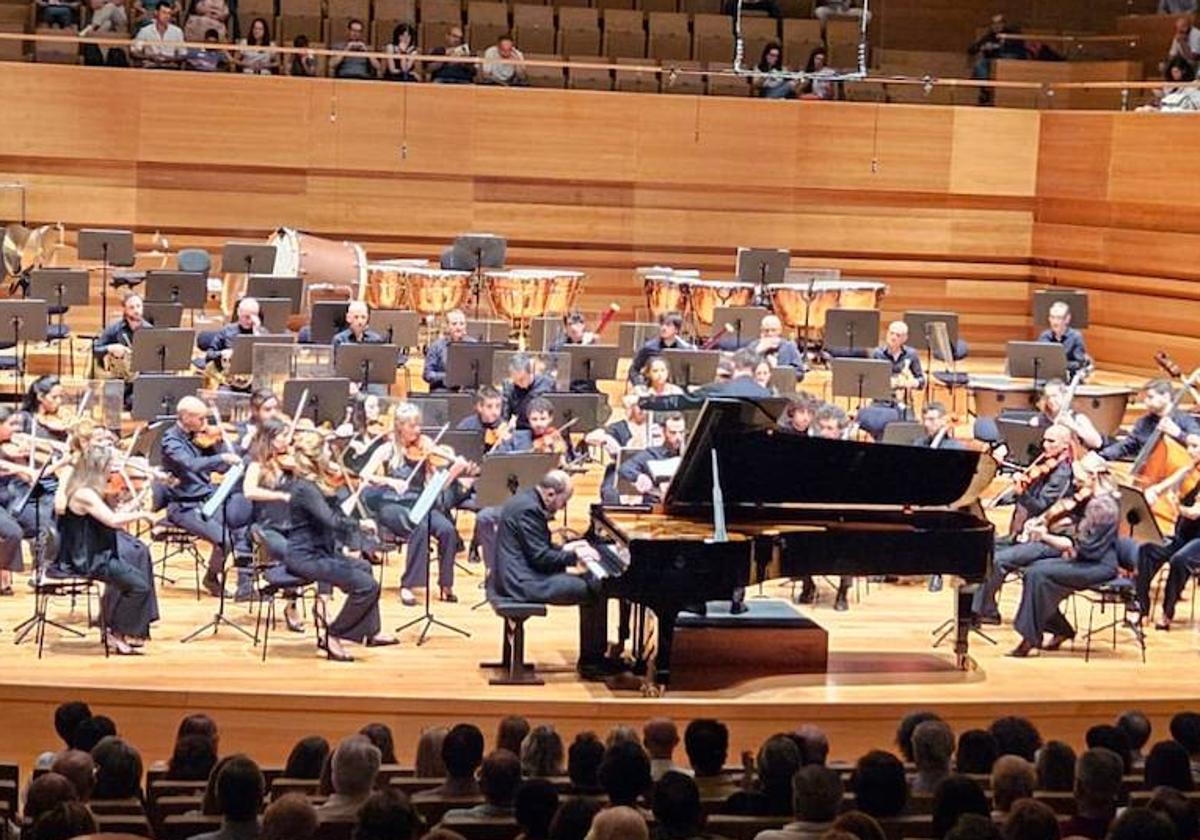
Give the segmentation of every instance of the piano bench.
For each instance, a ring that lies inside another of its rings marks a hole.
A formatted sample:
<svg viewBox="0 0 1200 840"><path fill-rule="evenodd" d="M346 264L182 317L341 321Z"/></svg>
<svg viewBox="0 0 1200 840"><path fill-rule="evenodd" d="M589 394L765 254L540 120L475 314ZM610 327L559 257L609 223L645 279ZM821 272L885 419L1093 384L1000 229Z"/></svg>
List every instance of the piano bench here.
<svg viewBox="0 0 1200 840"><path fill-rule="evenodd" d="M502 641L501 662L481 663L480 668L496 669L501 672L489 680L490 685L541 685L545 682L537 675L535 667L525 661L525 623L529 618L547 616L547 608L545 604L494 598L489 601L493 610L504 622Z"/></svg>

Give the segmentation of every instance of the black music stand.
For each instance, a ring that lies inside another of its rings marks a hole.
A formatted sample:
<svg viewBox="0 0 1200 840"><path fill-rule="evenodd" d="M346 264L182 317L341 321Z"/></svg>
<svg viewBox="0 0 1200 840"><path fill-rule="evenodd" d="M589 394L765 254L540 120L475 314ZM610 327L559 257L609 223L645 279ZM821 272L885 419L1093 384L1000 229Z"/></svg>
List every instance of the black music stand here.
<svg viewBox="0 0 1200 840"><path fill-rule="evenodd" d="M260 308L260 322L267 333L280 334L288 332L287 322L290 315L291 301L287 298L257 298Z"/></svg>
<svg viewBox="0 0 1200 840"><path fill-rule="evenodd" d="M447 424L454 425L449 416L449 403L444 394L439 394L435 396L428 396L424 394L415 394L407 396L407 401L418 407L421 411L421 418L422 426L440 429Z"/></svg>
<svg viewBox="0 0 1200 840"><path fill-rule="evenodd" d="M670 366L672 382L684 388L709 384L715 381L718 362L721 354L717 351L667 349L661 354Z"/></svg>
<svg viewBox="0 0 1200 840"><path fill-rule="evenodd" d="M141 373L135 379L133 385L132 416L135 420L153 422L161 418L173 416L179 400L187 396L193 396L203 385L203 377L198 375L192 376L184 376L173 374L161 374Z"/></svg>
<svg viewBox="0 0 1200 840"><path fill-rule="evenodd" d="M512 328L509 321L494 319L468 319L466 323L466 334L475 338L478 342L489 343L506 343Z"/></svg>
<svg viewBox="0 0 1200 840"><path fill-rule="evenodd" d="M1070 326L1077 329L1085 329L1090 325L1089 298L1087 292L1079 290L1054 288L1035 291L1033 297L1033 320L1039 332L1047 328L1049 309L1054 303L1060 301L1066 303L1070 309Z"/></svg>
<svg viewBox="0 0 1200 840"><path fill-rule="evenodd" d="M132 231L126 230L100 229L80 229L77 239L77 257L82 260L100 260L102 266L101 323L102 327L107 325L108 299L108 266L125 267L135 266L135 251Z"/></svg>
<svg viewBox="0 0 1200 840"><path fill-rule="evenodd" d="M431 592L432 588L433 532L430 521L437 500L450 480L448 469L442 469L426 479L426 484L411 510L410 517L415 529L424 523L427 543L425 593L423 614L396 628L395 632L399 633L409 628L420 624L424 625L417 639L418 647L425 642L431 629L435 626L457 633L465 637L470 637L470 633L435 617L432 610Z"/></svg>
<svg viewBox="0 0 1200 840"><path fill-rule="evenodd" d="M786 249L772 249L745 247L739 246L737 250L736 272L738 280L744 283L755 283L758 287L757 299L763 299L763 290L766 284L782 283L790 260L790 252ZM718 320L715 322L721 324L727 322Z"/></svg>
<svg viewBox="0 0 1200 840"><path fill-rule="evenodd" d="M45 300L25 299L0 299L0 342L13 344L16 352L17 367L14 382L14 392L19 402L26 367L27 345L28 341L45 341L47 337L48 319L48 305Z"/></svg>
<svg viewBox="0 0 1200 840"><path fill-rule="evenodd" d="M476 483L476 495L480 508L501 506L522 489L534 486L549 472L556 468L560 455L553 453L517 453L513 454L491 454L482 460L481 473Z"/></svg>
<svg viewBox="0 0 1200 840"><path fill-rule="evenodd" d="M583 381L594 382L601 379L610 380L616 379L616 372L619 359L619 348L614 345L601 345L597 344L585 345L566 344L562 347L570 357L570 367L569 378L571 382Z"/></svg>
<svg viewBox="0 0 1200 840"><path fill-rule="evenodd" d="M35 269L30 274L30 281L27 293L28 298L45 300L57 308L58 328L65 335L64 327L65 308L74 305L82 306L89 304L89 272L84 269ZM57 341L56 346L56 375L61 378L63 372L62 341ZM95 347L96 337L92 337L93 363L92 378L95 378ZM100 331L108 325L101 322Z"/></svg>
<svg viewBox="0 0 1200 840"><path fill-rule="evenodd" d="M563 321L560 317L546 316L538 316L530 320L530 327L528 345L532 351L544 351L548 349L549 345L563 327Z"/></svg>
<svg viewBox="0 0 1200 840"><path fill-rule="evenodd" d="M387 309L375 309L370 312L369 327L384 338L385 342L405 348L411 348L418 346L421 315L415 311Z"/></svg>
<svg viewBox="0 0 1200 840"><path fill-rule="evenodd" d="M284 382L283 403L285 412L293 417L303 395L307 390L307 397L301 417L311 419L318 427L323 423L328 423L335 428L345 420L346 412L350 397L350 382L347 378L320 378L289 379Z"/></svg>
<svg viewBox="0 0 1200 840"><path fill-rule="evenodd" d="M246 296L261 300L265 298L287 298L290 303L289 314L296 315L300 314L303 296L303 278L266 275L252 275L247 278Z"/></svg>
<svg viewBox="0 0 1200 840"><path fill-rule="evenodd" d="M768 308L757 306L717 306L714 311L714 330L719 329L719 325L733 325L736 344L739 348L748 337L751 341L760 334L762 320L771 313Z"/></svg>
<svg viewBox="0 0 1200 840"><path fill-rule="evenodd" d="M441 444L449 447L455 451L457 455L471 462L480 463L485 453L485 448L483 435L477 431L454 430L448 430L441 436Z"/></svg>
<svg viewBox="0 0 1200 840"><path fill-rule="evenodd" d="M497 351L509 349L507 344L456 341L447 344L446 381L447 387L470 390L477 390L481 384L494 384L496 380L493 362L493 356Z"/></svg>
<svg viewBox="0 0 1200 840"><path fill-rule="evenodd" d="M291 345L295 343L295 336L288 334L283 335L234 335L230 343L232 351L230 358L225 367L225 376L250 375L254 373L254 347L262 345Z"/></svg>
<svg viewBox="0 0 1200 840"><path fill-rule="evenodd" d="M146 300L155 302L178 303L187 309L204 309L207 297L207 277L201 272L157 271L147 273L146 282Z"/></svg>
<svg viewBox="0 0 1200 840"><path fill-rule="evenodd" d="M222 250L222 270L228 273L240 272L247 275L256 274L269 275L274 272L277 252L276 246L271 244L239 242L231 241L225 243Z"/></svg>
<svg viewBox="0 0 1200 840"><path fill-rule="evenodd" d="M194 329L145 327L134 332L131 354L131 369L139 374L153 372L164 374L173 371L181 371L189 368L196 334Z"/></svg>
<svg viewBox="0 0 1200 840"><path fill-rule="evenodd" d="M848 358L833 358L830 364L832 376L831 394L836 397L856 398L856 407L862 408L866 399L893 400L894 396L891 384L892 368L891 364L884 360Z"/></svg>
<svg viewBox="0 0 1200 840"><path fill-rule="evenodd" d="M346 318L349 302L345 301L316 301L311 305L310 320L310 341L315 344L330 344L334 335L346 328Z"/></svg>
<svg viewBox="0 0 1200 840"><path fill-rule="evenodd" d="M915 440L924 435L924 427L922 423L911 421L895 421L887 424L880 442L886 444L912 446Z"/></svg>
<svg viewBox="0 0 1200 840"><path fill-rule="evenodd" d="M777 391L782 395L795 393L797 389L799 379L797 369L787 365L772 368L769 386Z"/></svg>
<svg viewBox="0 0 1200 840"><path fill-rule="evenodd" d="M396 362L399 348L392 344L343 344L336 349L334 362L335 370L338 375L358 383L362 391L366 391L369 384L378 384L390 386L395 382L397 366Z"/></svg>
<svg viewBox="0 0 1200 840"><path fill-rule="evenodd" d="M622 357L634 357L644 344L651 339L657 337L659 329L659 324L650 322L624 322L619 325L618 347Z"/></svg>
<svg viewBox="0 0 1200 840"><path fill-rule="evenodd" d="M554 406L554 425L559 428L575 420L567 433L586 433L602 426L611 414L606 395L586 393L560 393L556 392L541 395Z"/></svg>
<svg viewBox="0 0 1200 840"><path fill-rule="evenodd" d="M880 327L880 314L878 310L853 309L835 309L827 311L824 332L824 344L827 351L831 348L846 349L848 355L859 355L863 350L868 352L878 346ZM846 343L842 345L843 336Z"/></svg>
<svg viewBox="0 0 1200 840"><path fill-rule="evenodd" d="M1035 389L1039 389L1050 379L1067 380L1067 365L1064 347L1060 344L1049 342L1025 341L1009 341L1006 348L1008 375L1015 378L1032 378Z"/></svg>
<svg viewBox="0 0 1200 840"><path fill-rule="evenodd" d="M451 258L456 268L473 272L471 293L474 299L474 318L478 319L483 286L482 268L502 268L505 261L507 244L505 238L492 234L471 234L458 235L452 244Z"/></svg>
<svg viewBox="0 0 1200 840"><path fill-rule="evenodd" d="M904 312L903 320L909 328L909 337L908 344L918 351L925 351L927 375L926 380L925 397L927 401L931 399L934 380L947 384L951 393L951 401L953 405L955 385L963 384L960 380L963 375L959 375L954 372L955 360L953 356L959 333L959 317L957 313L946 311L926 311L914 310ZM933 326L939 322L945 325L950 356L942 359L943 354L936 345ZM935 358L950 366L950 370L935 374L934 363Z"/></svg>
<svg viewBox="0 0 1200 840"><path fill-rule="evenodd" d="M144 317L150 326L160 328L179 328L182 322L183 306L177 303L164 303L147 301L143 303Z"/></svg>
<svg viewBox="0 0 1200 840"><path fill-rule="evenodd" d="M996 423L999 435L1007 450L1006 460L1023 468L1031 465L1041 452L1045 428L1040 424L1032 423L1025 419L998 417Z"/></svg>

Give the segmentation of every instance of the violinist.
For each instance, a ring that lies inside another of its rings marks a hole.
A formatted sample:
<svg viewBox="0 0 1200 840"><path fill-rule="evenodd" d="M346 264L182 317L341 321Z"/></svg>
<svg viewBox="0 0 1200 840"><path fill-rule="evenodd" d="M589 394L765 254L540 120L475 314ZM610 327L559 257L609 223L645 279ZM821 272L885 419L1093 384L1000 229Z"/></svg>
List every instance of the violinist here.
<svg viewBox="0 0 1200 840"><path fill-rule="evenodd" d="M30 386L23 401L22 409L35 418L37 436L63 442L67 441L71 424L76 420L71 407L64 405L65 391L57 377L50 375L44 375L35 380Z"/></svg>
<svg viewBox="0 0 1200 840"><path fill-rule="evenodd" d="M1136 580L1139 602L1144 615L1150 610L1150 589L1153 579L1164 564L1169 564L1169 571L1164 591L1161 616L1155 626L1157 630L1169 631L1176 607L1187 585L1200 567L1200 487L1196 473L1200 468L1200 434L1192 433L1186 437L1186 447L1192 463L1145 491L1146 501L1152 505L1161 495L1174 492L1186 482L1191 486L1179 496L1178 515L1174 534L1162 544L1145 543L1139 548Z"/></svg>
<svg viewBox="0 0 1200 840"><path fill-rule="evenodd" d="M682 337L683 317L679 312L665 312L658 317L659 333L657 337L649 340L638 350L631 363L628 376L631 383L636 385L645 384L644 372L651 356L658 355L668 349L693 349L693 345Z"/></svg>
<svg viewBox="0 0 1200 840"><path fill-rule="evenodd" d="M1101 454L1107 461L1131 458L1137 455L1151 438L1156 429L1161 429L1165 435L1181 442L1190 434L1200 433L1200 423L1193 416L1173 407L1173 387L1167 379L1155 379L1146 384L1142 399L1147 412L1135 422L1128 434L1102 449Z"/></svg>
<svg viewBox="0 0 1200 840"><path fill-rule="evenodd" d="M295 466L293 481L289 488L289 514L290 528L284 560L287 571L296 577L336 586L347 595L343 608L331 622L327 618L328 598L319 597L314 619L325 634L318 634L318 645L330 660L342 662L354 661L342 643L349 641L373 647L398 644L394 637L382 634L379 607L380 586L366 560L347 558L340 549L356 531L376 531L374 520L356 520L346 516L327 500L333 491L325 482L325 476L331 473L321 436L310 433L297 435L293 454Z"/></svg>
<svg viewBox="0 0 1200 840"><path fill-rule="evenodd" d="M748 346L770 363L772 367L779 366L794 367L797 372L797 381L801 381L806 370L803 355L794 341L783 337L782 322L778 316L771 314L763 317L760 323L759 338L750 342Z"/></svg>
<svg viewBox="0 0 1200 840"><path fill-rule="evenodd" d="M13 574L24 571L22 545L23 529L10 512L10 506L14 500L14 486L27 489L28 483L20 483L20 477L28 477L28 468L9 459L16 452L8 446L13 432L19 429L20 419L25 416L7 407L0 407L0 597L13 596ZM15 494L17 499L24 495L22 490Z"/></svg>
<svg viewBox="0 0 1200 840"><path fill-rule="evenodd" d="M422 377L429 386L430 391L447 390L446 377L446 367L449 344L457 342L476 342L475 337L467 335L467 322L465 314L456 308L445 315L445 334L430 345L425 356Z"/></svg>
<svg viewBox="0 0 1200 840"><path fill-rule="evenodd" d="M236 502L237 494L232 495L229 502L207 519L201 515L201 507L215 491L210 473L223 473L242 460L230 444L207 428L208 406L196 396L183 397L176 406L177 421L163 432L161 442L162 468L174 477L176 484L167 494L167 521L211 544L211 551L207 571L202 582L205 589L214 596L220 595L226 556L226 513L229 517L228 530L236 554L249 555L246 531L250 516L247 504ZM241 594L249 595L251 581L248 569L238 568L238 589Z"/></svg>
<svg viewBox="0 0 1200 840"><path fill-rule="evenodd" d="M236 433L236 445L239 452L243 454L248 452L257 433L264 425L276 419L281 414L279 398L270 388L260 388L251 393L249 403L249 417L244 421L237 424Z"/></svg>
<svg viewBox="0 0 1200 840"><path fill-rule="evenodd" d="M921 366L920 355L915 349L906 344L910 330L904 321L894 321L888 327L884 344L874 350L870 358L890 363L894 388L907 390L924 389L925 377ZM882 438L884 430L889 423L902 420L908 415L906 407L895 400L873 400L871 404L859 410L857 418L858 425L869 433L876 442Z"/></svg>
<svg viewBox="0 0 1200 840"><path fill-rule="evenodd" d="M974 595L973 612L979 624L999 624L1001 620L997 603L999 590L1008 574L1027 567L1045 555L1045 545L1036 541L1019 542L1018 538L1027 520L1040 516L1061 499L1070 495L1075 490L1075 475L1072 467L1071 450L1072 433L1064 426L1055 425L1048 428L1042 440L1043 454L1026 472L1024 479L1016 483L1014 490L1020 490L1015 496L1016 509L1012 519L1011 537L997 541L991 573Z"/></svg>
<svg viewBox="0 0 1200 840"><path fill-rule="evenodd" d="M502 415L505 419L517 417L516 428L521 429L529 429L528 411L530 402L541 395L555 390L555 381L545 374L536 372L533 356L523 353L517 353L510 360L508 366L508 377L503 386L503 402Z"/></svg>
<svg viewBox="0 0 1200 840"><path fill-rule="evenodd" d="M490 385L482 385L476 392L472 413L462 418L455 426L455 430L477 432L484 436L485 447L489 448L498 444L505 425L502 419L503 398L500 392Z"/></svg>
<svg viewBox="0 0 1200 840"><path fill-rule="evenodd" d="M381 398L375 394L360 394L354 395L350 408L349 438L340 456L340 463L353 473L361 472L375 451L386 442L389 430L389 424L384 416Z"/></svg>
<svg viewBox="0 0 1200 840"><path fill-rule="evenodd" d="M1071 431L1082 448L1088 450L1099 449L1103 444L1103 438L1087 415L1074 411L1067 403L1069 386L1060 379L1049 379L1044 386L1037 412L1024 409L1004 409L1000 415L1001 419L1026 422L1032 427L1048 428L1056 423L1065 426ZM974 437L990 444L1000 444L1002 440L995 417L980 417L975 420Z"/></svg>
<svg viewBox="0 0 1200 840"><path fill-rule="evenodd" d="M1090 361L1082 334L1070 326L1071 315L1069 305L1062 301L1057 301L1048 308L1048 328L1041 333L1036 340L1043 343L1055 343L1063 346L1066 358L1068 375L1073 377L1078 370L1088 365Z"/></svg>
<svg viewBox="0 0 1200 840"><path fill-rule="evenodd" d="M102 495L112 465L113 451L110 446L89 446L83 452L55 502L58 519L59 548L56 566L66 572L103 581L106 585L101 607L108 636L105 643L119 655L133 655L149 636L154 607L152 579L147 576L149 550L139 541L118 542L117 532L139 521L151 522L154 516L146 511L118 512L109 507ZM145 554L140 557L126 557L125 552L138 549Z"/></svg>
<svg viewBox="0 0 1200 840"><path fill-rule="evenodd" d="M402 403L396 408L392 436L372 455L372 462L363 470L363 480L379 485L367 498L368 507L376 511L379 523L407 541L406 564L401 581L401 602L407 606L415 606L418 600L412 589L429 585L429 532L438 544L439 599L446 602L457 602L453 589L456 556L460 548L460 540L456 527L446 511L466 493L454 481L449 488L450 499L439 502L422 522L413 522L409 515L425 484L426 477L436 469L445 466L458 467L455 479L465 465L444 447L435 447L431 438L421 432L421 409L412 403ZM377 464L382 467L384 475L376 475Z"/></svg>
<svg viewBox="0 0 1200 840"><path fill-rule="evenodd" d="M620 500L616 480L616 460L622 448L644 449L651 445L648 413L640 406L637 394L629 393L622 398L625 415L624 419L589 432L585 437L585 443L590 446L602 446L611 460L606 467L600 489L601 501L605 504L618 504Z"/></svg>

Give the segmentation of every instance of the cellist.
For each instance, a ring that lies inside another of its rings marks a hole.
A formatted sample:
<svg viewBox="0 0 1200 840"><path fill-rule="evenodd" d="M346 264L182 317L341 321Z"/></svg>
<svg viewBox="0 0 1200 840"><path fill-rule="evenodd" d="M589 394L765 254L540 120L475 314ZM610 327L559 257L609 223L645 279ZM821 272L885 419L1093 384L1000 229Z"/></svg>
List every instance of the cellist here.
<svg viewBox="0 0 1200 840"><path fill-rule="evenodd" d="M1167 436L1181 442L1187 435L1200 432L1200 422L1185 412L1179 410L1174 405L1172 384L1166 379L1155 379L1146 384L1142 398L1147 412L1136 421L1128 434L1100 451L1101 456L1110 461L1130 458L1140 453L1157 429Z"/></svg>

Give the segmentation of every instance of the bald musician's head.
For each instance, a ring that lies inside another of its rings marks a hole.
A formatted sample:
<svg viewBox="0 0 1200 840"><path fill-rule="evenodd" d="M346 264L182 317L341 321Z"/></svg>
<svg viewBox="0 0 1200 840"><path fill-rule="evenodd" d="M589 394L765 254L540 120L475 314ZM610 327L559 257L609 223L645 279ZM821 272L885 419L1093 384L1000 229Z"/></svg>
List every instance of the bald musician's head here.
<svg viewBox="0 0 1200 840"><path fill-rule="evenodd" d="M894 352L899 350L906 343L909 333L908 325L903 321L894 321L889 324L886 336L886 341L888 348Z"/></svg>
<svg viewBox="0 0 1200 840"><path fill-rule="evenodd" d="M451 341L460 341L466 336L467 328L467 323L465 314L460 310L455 309L446 314L446 332L447 338Z"/></svg>
<svg viewBox="0 0 1200 840"><path fill-rule="evenodd" d="M1056 424L1049 427L1046 431L1043 438L1043 448L1047 455L1053 457L1065 451L1071 444L1072 431L1064 425Z"/></svg>
<svg viewBox="0 0 1200 840"><path fill-rule="evenodd" d="M573 493L573 489L570 477L564 470L554 470L547 473L539 482L536 488L547 510L548 518L566 507Z"/></svg>
<svg viewBox="0 0 1200 840"><path fill-rule="evenodd" d="M347 326L356 337L361 337L366 330L369 319L369 309L367 304L363 301L353 301L349 303L346 312L345 319Z"/></svg>
<svg viewBox="0 0 1200 840"><path fill-rule="evenodd" d="M237 317L239 326L244 330L248 330L256 327L260 317L260 305L256 298L246 297L239 302L237 309Z"/></svg>
<svg viewBox="0 0 1200 840"><path fill-rule="evenodd" d="M1071 317L1069 305L1065 302L1061 301L1056 301L1048 308L1048 320L1051 331L1057 336L1061 336L1065 333L1069 326Z"/></svg>
<svg viewBox="0 0 1200 840"><path fill-rule="evenodd" d="M760 338L767 339L780 337L782 333L782 323L779 317L772 314L764 317L760 324Z"/></svg>
<svg viewBox="0 0 1200 840"><path fill-rule="evenodd" d="M136 328L140 327L143 319L144 303L142 297L135 293L131 293L124 298L123 305L123 313L124 319L128 322L131 327Z"/></svg>
<svg viewBox="0 0 1200 840"><path fill-rule="evenodd" d="M185 396L178 401L176 409L177 419L180 426L190 433L198 431L204 426L208 410L207 406L200 398L193 396Z"/></svg>

